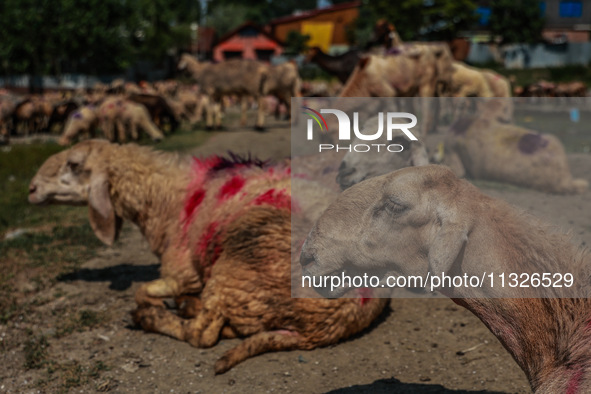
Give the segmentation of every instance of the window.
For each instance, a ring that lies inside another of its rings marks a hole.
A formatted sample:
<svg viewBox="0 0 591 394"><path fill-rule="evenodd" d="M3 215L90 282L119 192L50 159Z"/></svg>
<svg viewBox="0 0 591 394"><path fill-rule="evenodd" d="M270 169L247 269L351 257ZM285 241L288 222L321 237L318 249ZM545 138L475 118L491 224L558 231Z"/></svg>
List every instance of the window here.
<svg viewBox="0 0 591 394"><path fill-rule="evenodd" d="M544 17L546 13L546 1L540 1L539 4L540 13L542 17Z"/></svg>
<svg viewBox="0 0 591 394"><path fill-rule="evenodd" d="M237 58L242 58L242 51L224 51L224 58L225 60Z"/></svg>
<svg viewBox="0 0 591 394"><path fill-rule="evenodd" d="M567 18L578 18L582 16L582 1L577 1L570 0L566 1L560 1L560 7L559 11L560 17Z"/></svg>
<svg viewBox="0 0 591 394"><path fill-rule="evenodd" d="M478 15L479 19L478 24L481 26L486 26L489 24L490 20L491 12L491 8L489 7L481 6L476 9L476 14Z"/></svg>
<svg viewBox="0 0 591 394"><path fill-rule="evenodd" d="M256 55L258 60L269 62L274 53L274 50L258 49L256 49Z"/></svg>

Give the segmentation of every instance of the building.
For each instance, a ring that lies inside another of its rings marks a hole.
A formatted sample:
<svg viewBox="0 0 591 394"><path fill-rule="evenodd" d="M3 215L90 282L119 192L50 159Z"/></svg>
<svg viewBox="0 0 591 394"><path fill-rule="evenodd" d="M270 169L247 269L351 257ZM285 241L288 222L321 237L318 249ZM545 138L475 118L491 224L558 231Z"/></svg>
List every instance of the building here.
<svg viewBox="0 0 591 394"><path fill-rule="evenodd" d="M317 46L326 51L333 49L339 50L348 48L349 44L348 39L348 31L353 25L359 14L360 1L348 2L329 7L302 12L298 14L275 19L269 23L270 33L280 41L285 42L290 31L296 31L305 35L310 35L309 46Z"/></svg>
<svg viewBox="0 0 591 394"><path fill-rule="evenodd" d="M254 23L247 22L220 38L217 43L213 48L213 60L218 62L234 58L239 58L257 60L269 62L272 56L279 56L283 51L283 47L281 42Z"/></svg>
<svg viewBox="0 0 591 394"><path fill-rule="evenodd" d="M545 24L542 34L543 38L550 43L557 44L562 44L568 42L588 42L590 38L589 32L591 31L591 2L580 0L546 0L538 2L541 15L545 18ZM478 26L473 33L473 37L478 41L478 33L483 40L487 40L491 37L487 34L487 28L491 13L491 4L492 0L480 0L476 11L479 16Z"/></svg>
<svg viewBox="0 0 591 394"><path fill-rule="evenodd" d="M547 0L540 2L541 11L546 19L546 23L543 32L543 37L550 42L558 44L565 42L587 42L590 38L589 33L591 29L591 2L579 0Z"/></svg>

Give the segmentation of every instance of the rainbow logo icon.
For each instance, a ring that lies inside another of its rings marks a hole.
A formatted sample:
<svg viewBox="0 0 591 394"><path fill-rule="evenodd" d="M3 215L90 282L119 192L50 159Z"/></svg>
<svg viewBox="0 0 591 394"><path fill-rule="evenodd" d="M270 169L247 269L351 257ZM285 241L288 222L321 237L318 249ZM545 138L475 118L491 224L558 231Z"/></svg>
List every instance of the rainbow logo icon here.
<svg viewBox="0 0 591 394"><path fill-rule="evenodd" d="M311 139L312 129L312 119L316 121L316 122L319 126L322 132L323 131L328 131L328 129L326 121L322 115L319 112L312 109L308 107L302 106L303 112L302 110L302 114L305 114L313 118L308 120L308 135L309 139Z"/></svg>

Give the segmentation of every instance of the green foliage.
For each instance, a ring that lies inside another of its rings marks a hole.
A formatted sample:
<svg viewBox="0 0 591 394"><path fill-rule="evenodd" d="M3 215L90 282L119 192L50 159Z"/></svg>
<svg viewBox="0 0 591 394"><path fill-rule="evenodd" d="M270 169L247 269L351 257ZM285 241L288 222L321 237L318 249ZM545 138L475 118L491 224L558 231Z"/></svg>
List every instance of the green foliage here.
<svg viewBox="0 0 591 394"><path fill-rule="evenodd" d="M347 41L354 46L361 48L365 47L366 45L372 38L376 24L379 18L373 8L366 5L362 5L359 10L359 15L352 25L348 27L346 31L347 37Z"/></svg>
<svg viewBox="0 0 591 394"><path fill-rule="evenodd" d="M29 331L29 338L25 341L24 346L24 354L25 358L24 367L27 369L37 369L43 367L46 361L47 357L47 349L49 345L45 337L41 336L36 337Z"/></svg>
<svg viewBox="0 0 591 394"><path fill-rule="evenodd" d="M189 39L189 24L199 19L199 3L187 0L171 2L162 0L3 0L0 5L0 59L4 59L0 64L0 70L4 73L59 74L63 72L106 73L115 73L127 68L137 59L162 59L169 49L186 44Z"/></svg>
<svg viewBox="0 0 591 394"><path fill-rule="evenodd" d="M492 2L490 22L490 28L493 35L502 36L501 44L518 43L534 43L539 42L541 38L541 34L544 24L544 19L540 11L538 0L499 0Z"/></svg>
<svg viewBox="0 0 591 394"><path fill-rule="evenodd" d="M288 33L286 38L285 45L285 55L296 55L301 53L310 48L307 43L310 39L310 35L304 35L297 31L293 30Z"/></svg>
<svg viewBox="0 0 591 394"><path fill-rule="evenodd" d="M367 0L367 6L373 10L374 14L394 24L398 32L403 40L415 40L419 39L436 40L449 40L455 37L459 31L464 30L477 20L475 12L476 6L476 0L402 0L394 2L387 0Z"/></svg>
<svg viewBox="0 0 591 394"><path fill-rule="evenodd" d="M250 12L247 6L240 4L223 4L215 7L208 16L206 20L206 26L213 27L218 35L221 36L229 32L248 20Z"/></svg>

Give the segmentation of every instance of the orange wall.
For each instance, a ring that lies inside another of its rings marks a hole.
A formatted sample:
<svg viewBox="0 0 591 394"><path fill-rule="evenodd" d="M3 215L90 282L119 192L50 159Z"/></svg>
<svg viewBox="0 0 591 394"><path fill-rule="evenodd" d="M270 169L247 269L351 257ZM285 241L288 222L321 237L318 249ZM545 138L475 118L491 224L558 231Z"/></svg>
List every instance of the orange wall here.
<svg viewBox="0 0 591 394"><path fill-rule="evenodd" d="M332 42L333 45L339 45L348 44L346 33L346 27L351 25L358 16L359 12L358 8L350 8L343 10L339 10L332 12L323 13L307 18L275 25L273 35L279 40L285 42L288 32L292 30L301 31L301 25L303 21L310 22L331 22L334 24L334 28Z"/></svg>

